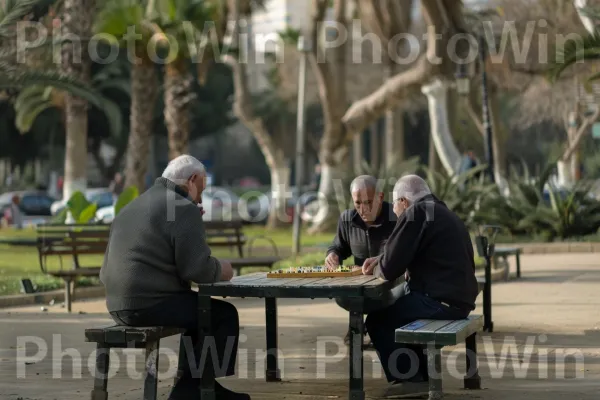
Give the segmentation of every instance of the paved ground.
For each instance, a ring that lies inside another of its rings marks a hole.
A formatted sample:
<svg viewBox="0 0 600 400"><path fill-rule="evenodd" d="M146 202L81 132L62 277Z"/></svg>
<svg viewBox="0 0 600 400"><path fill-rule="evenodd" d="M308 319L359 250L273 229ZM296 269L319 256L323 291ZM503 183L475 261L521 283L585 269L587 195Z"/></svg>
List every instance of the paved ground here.
<svg viewBox="0 0 600 400"><path fill-rule="evenodd" d="M465 371L463 346L444 349L445 383L448 399L564 399L598 399L600 395L600 301L600 264L596 255L588 254L526 255L522 257L523 279L493 285L495 333L481 335L479 344L481 373L485 390L472 392L461 391L460 375ZM294 400L347 398L348 361L342 339L346 331L348 316L331 301L313 301L283 300L279 302L280 365L283 377L282 383L264 383L264 309L261 300L235 299L231 301L239 308L242 326L237 378L223 380L223 384L235 389L249 391L254 399L287 399ZM55 399L66 400L88 398L93 382L90 373L93 367L93 345L83 341L83 328L109 323L103 301L74 302L74 313L69 316L61 306L50 306L43 312L37 307L0 310L0 399ZM141 351L119 352L112 357L115 375L109 382L110 397L126 400L141 399L141 373L143 366ZM177 337L161 341L160 383L161 397L165 400L176 362ZM366 393L368 398L381 398L385 385L375 353L369 350L365 354Z"/></svg>

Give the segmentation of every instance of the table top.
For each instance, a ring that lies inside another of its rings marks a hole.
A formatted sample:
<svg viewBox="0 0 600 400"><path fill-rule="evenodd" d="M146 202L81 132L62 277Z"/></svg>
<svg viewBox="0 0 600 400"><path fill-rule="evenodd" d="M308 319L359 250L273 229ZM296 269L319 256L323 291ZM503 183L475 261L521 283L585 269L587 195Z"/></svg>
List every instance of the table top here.
<svg viewBox="0 0 600 400"><path fill-rule="evenodd" d="M379 298L401 282L397 281L392 282L371 276L336 277L312 278L267 278L267 272L258 272L251 274L235 277L231 281L197 285L199 294L210 296L241 297L273 297L308 298L358 297Z"/></svg>

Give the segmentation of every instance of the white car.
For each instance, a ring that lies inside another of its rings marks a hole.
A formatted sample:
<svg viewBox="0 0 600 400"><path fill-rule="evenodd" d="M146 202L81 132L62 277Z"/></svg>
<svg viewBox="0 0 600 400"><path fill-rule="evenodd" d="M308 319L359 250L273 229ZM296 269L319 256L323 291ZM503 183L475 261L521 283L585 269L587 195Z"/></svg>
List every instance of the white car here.
<svg viewBox="0 0 600 400"><path fill-rule="evenodd" d="M209 186L204 191L202 195L202 207L204 210L203 220L208 221L218 221L247 220L248 211L247 202L238 196L228 188L215 186ZM106 224L111 223L114 218L114 205L99 208L96 213L96 219Z"/></svg>
<svg viewBox="0 0 600 400"><path fill-rule="evenodd" d="M110 206L113 204L113 196L111 191L107 188L90 188L85 190L84 194L87 200L92 203L97 203L98 209ZM66 205L67 199L63 199L56 201L52 204L50 209L53 216L57 215L63 210Z"/></svg>

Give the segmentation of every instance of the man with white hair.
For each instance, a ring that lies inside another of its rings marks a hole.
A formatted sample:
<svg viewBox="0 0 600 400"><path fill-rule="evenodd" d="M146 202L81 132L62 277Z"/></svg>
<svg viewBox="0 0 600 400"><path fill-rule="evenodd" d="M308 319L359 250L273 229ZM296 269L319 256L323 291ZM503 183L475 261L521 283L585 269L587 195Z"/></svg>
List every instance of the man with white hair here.
<svg viewBox="0 0 600 400"><path fill-rule="evenodd" d="M169 396L169 400L190 399L200 399L200 367L193 373L189 366L200 364L202 347L197 342L198 315L197 308L198 294L191 289L191 283L208 283L231 280L233 273L231 265L212 256L206 239L200 206L202 192L206 185L206 173L203 165L192 156L183 155L172 160L152 187L126 206L116 215L111 227L110 237L100 275L101 280L105 286L107 307L113 319L119 324L133 326L163 326L186 328L180 342L178 378ZM234 375L239 333L239 320L237 310L231 303L212 299L211 325L218 357L219 366L225 366L225 376ZM215 382L216 399L250 400L247 394L235 393Z"/></svg>
<svg viewBox="0 0 600 400"><path fill-rule="evenodd" d="M475 307L475 301L478 294L478 287L475 274L474 253L469 232L462 220L443 203L432 194L426 182L417 175L407 175L398 180L393 191L393 209L399 219L385 246L381 256L369 258L363 265L363 273L376 275L390 281L401 277L407 272L408 279L405 295L397 299L391 306L368 313L366 320L366 326L388 380L392 385L389 395L397 395L428 391L427 363L423 347L395 343L395 330L418 319L465 319Z"/></svg>
<svg viewBox="0 0 600 400"><path fill-rule="evenodd" d="M346 210L340 215L338 222L337 233L332 243L327 250L325 262L327 267L334 268L338 266L345 260L353 256L353 265L362 266L365 260L382 253L385 242L394 229L397 219L389 202L384 201L384 192L378 187L378 182L375 177L368 175L362 175L355 178L350 185L350 192L353 200L354 208ZM370 301L365 304L365 312L385 306L390 299L382 301ZM346 299L336 299L337 304L344 309L349 310ZM350 329L343 340L348 344L350 340ZM391 295L397 295L396 291Z"/></svg>

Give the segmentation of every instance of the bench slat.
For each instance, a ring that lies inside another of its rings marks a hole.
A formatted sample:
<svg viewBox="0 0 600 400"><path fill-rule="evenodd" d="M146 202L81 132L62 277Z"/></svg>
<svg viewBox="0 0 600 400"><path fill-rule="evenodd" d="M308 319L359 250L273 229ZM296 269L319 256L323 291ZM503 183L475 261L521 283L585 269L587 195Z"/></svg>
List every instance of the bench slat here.
<svg viewBox="0 0 600 400"><path fill-rule="evenodd" d="M125 346L129 343L144 343L149 341L153 341L185 332L185 329L172 327L135 327L117 325L103 328L90 328L85 330L86 342L98 342L105 343L109 345Z"/></svg>
<svg viewBox="0 0 600 400"><path fill-rule="evenodd" d="M418 320L396 330L395 333L395 341L399 343L420 344L426 344L430 343L442 346L452 346L462 342L473 333L481 331L483 327L483 319L481 315L471 315L467 319L459 320Z"/></svg>

